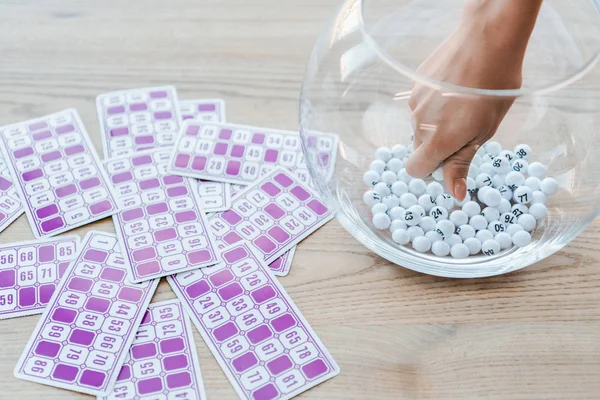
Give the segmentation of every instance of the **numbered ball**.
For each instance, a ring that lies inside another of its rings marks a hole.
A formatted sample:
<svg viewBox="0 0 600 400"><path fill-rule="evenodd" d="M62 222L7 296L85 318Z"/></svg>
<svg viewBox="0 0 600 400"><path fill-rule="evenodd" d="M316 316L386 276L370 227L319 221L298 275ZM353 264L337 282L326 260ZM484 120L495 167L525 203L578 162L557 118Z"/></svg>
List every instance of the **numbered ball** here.
<svg viewBox="0 0 600 400"><path fill-rule="evenodd" d="M484 196L484 203L489 206L492 207L497 207L501 202L503 198L501 194L498 189L492 188L486 192Z"/></svg>
<svg viewBox="0 0 600 400"><path fill-rule="evenodd" d="M443 194L444 190L443 186L438 182L432 182L428 184L426 189L426 193L431 196L435 199L436 198L440 195Z"/></svg>
<svg viewBox="0 0 600 400"><path fill-rule="evenodd" d="M448 210L451 210L454 206L454 199L449 194L445 193L443 193L443 194L437 197L436 200L436 205L444 208Z"/></svg>
<svg viewBox="0 0 600 400"><path fill-rule="evenodd" d="M548 196L552 196L557 193L558 189L558 183L555 178L548 177L550 178L545 178L541 183L540 188L542 192Z"/></svg>
<svg viewBox="0 0 600 400"><path fill-rule="evenodd" d="M536 226L536 221L535 217L530 214L525 214L518 217L518 224L522 226L525 231L530 232L534 230Z"/></svg>
<svg viewBox="0 0 600 400"><path fill-rule="evenodd" d="M384 213L374 214L372 221L376 229L384 230L389 228L391 224L391 220L389 216Z"/></svg>
<svg viewBox="0 0 600 400"><path fill-rule="evenodd" d="M528 177L525 181L525 186L528 186L532 191L536 191L541 189L541 181L539 178L535 177Z"/></svg>
<svg viewBox="0 0 600 400"><path fill-rule="evenodd" d="M398 180L397 175L393 171L387 170L388 171L384 171L381 175L381 181L386 183L386 184L390 186L395 182Z"/></svg>
<svg viewBox="0 0 600 400"><path fill-rule="evenodd" d="M530 233L529 233L525 231L520 231L515 233L512 237L512 241L515 246L520 247L524 247L530 244L532 240Z"/></svg>
<svg viewBox="0 0 600 400"><path fill-rule="evenodd" d="M402 219L404 215L405 209L401 207L397 206L398 207L394 207L389 211L389 215L392 220L402 220Z"/></svg>
<svg viewBox="0 0 600 400"><path fill-rule="evenodd" d="M521 186L516 189L513 194L513 199L515 203L522 204L527 204L531 202L533 194L533 191L527 186Z"/></svg>
<svg viewBox="0 0 600 400"><path fill-rule="evenodd" d="M510 201L503 198L500 204L497 208L500 213L510 212L512 206Z"/></svg>
<svg viewBox="0 0 600 400"><path fill-rule="evenodd" d="M469 218L470 218L481 213L481 208L479 204L477 202L473 201L469 201L462 206L462 211L466 213Z"/></svg>
<svg viewBox="0 0 600 400"><path fill-rule="evenodd" d="M451 247L455 245L456 244L462 243L462 240L459 235L455 234L452 234L452 235L444 239Z"/></svg>
<svg viewBox="0 0 600 400"><path fill-rule="evenodd" d="M536 177L542 180L545 176L547 171L547 167L543 164L539 162L534 162L529 165L528 170L528 175Z"/></svg>
<svg viewBox="0 0 600 400"><path fill-rule="evenodd" d="M517 222L517 217L513 214L510 212L506 212L500 215L499 221L506 225L516 224Z"/></svg>
<svg viewBox="0 0 600 400"><path fill-rule="evenodd" d="M364 173L363 177L363 181L366 185L371 186L373 186L380 182L380 176L377 172L372 170L369 170Z"/></svg>
<svg viewBox="0 0 600 400"><path fill-rule="evenodd" d="M408 226L400 220L392 220L391 224L389 229L392 234L397 230L402 229L400 230L404 230L408 229Z"/></svg>
<svg viewBox="0 0 600 400"><path fill-rule="evenodd" d="M506 232L507 233L512 236L515 233L524 230L522 226L515 223L516 224L508 225Z"/></svg>
<svg viewBox="0 0 600 400"><path fill-rule="evenodd" d="M505 174L511 171L511 165L509 160L503 157L497 157L492 161L492 165L496 174Z"/></svg>
<svg viewBox="0 0 600 400"><path fill-rule="evenodd" d="M404 182L407 184L408 184L412 181L413 177L409 175L405 168L402 168L397 174L398 181L399 180Z"/></svg>
<svg viewBox="0 0 600 400"><path fill-rule="evenodd" d="M409 191L418 197L424 194L427 186L424 180L420 179L412 179L408 185L409 189Z"/></svg>
<svg viewBox="0 0 600 400"><path fill-rule="evenodd" d="M471 225L465 224L463 225L462 225L457 228L457 232L460 237L463 241L469 238L475 237L476 232L474 228Z"/></svg>
<svg viewBox="0 0 600 400"><path fill-rule="evenodd" d="M467 246L471 255L475 255L479 253L481 250L481 242L475 238L469 238L465 240L463 244Z"/></svg>
<svg viewBox="0 0 600 400"><path fill-rule="evenodd" d="M388 170L396 174L404 167L404 164L402 160L397 158L393 158L388 161L386 165Z"/></svg>
<svg viewBox="0 0 600 400"><path fill-rule="evenodd" d="M476 182L474 178L470 177L467 177L466 181L467 185L467 197L469 198L476 194L477 188Z"/></svg>
<svg viewBox="0 0 600 400"><path fill-rule="evenodd" d="M501 214L500 213L498 209L494 207L486 207L481 213L481 215L485 217L485 218L488 223L494 221L499 220Z"/></svg>
<svg viewBox="0 0 600 400"><path fill-rule="evenodd" d="M427 237L430 241L432 244L439 241L443 241L443 239L433 230L434 231L425 232L425 237Z"/></svg>
<svg viewBox="0 0 600 400"><path fill-rule="evenodd" d="M436 223L438 223L433 218L429 216L424 216L426 217L422 217L420 222L419 225L426 233L430 231L434 231L436 227Z"/></svg>
<svg viewBox="0 0 600 400"><path fill-rule="evenodd" d="M453 234L455 230L455 226L451 221L447 220L442 220L437 222L436 226L436 230L435 230L438 235L445 239L449 237Z"/></svg>
<svg viewBox="0 0 600 400"><path fill-rule="evenodd" d="M475 237L476 239L480 241L480 243L484 243L485 241L493 239L495 235L490 231L486 230L488 229L483 229L485 230L478 231Z"/></svg>
<svg viewBox="0 0 600 400"><path fill-rule="evenodd" d="M379 182L373 187L373 191L377 193L382 197L391 194L391 190L389 186L385 183L383 182Z"/></svg>
<svg viewBox="0 0 600 400"><path fill-rule="evenodd" d="M411 243L416 238L422 236L424 236L424 232L421 227L416 226L412 226L408 228L407 231L409 234L411 239Z"/></svg>
<svg viewBox="0 0 600 400"><path fill-rule="evenodd" d="M502 232L505 232L505 226L502 222L498 221L493 221L491 222L490 222L487 229L495 235Z"/></svg>
<svg viewBox="0 0 600 400"><path fill-rule="evenodd" d="M513 171L519 172L522 173L527 173L529 164L527 160L522 159L518 159L514 161L513 161L511 165Z"/></svg>
<svg viewBox="0 0 600 400"><path fill-rule="evenodd" d="M498 254L501 250L499 243L493 239L489 239L482 243L482 251L484 255L488 256L492 256Z"/></svg>
<svg viewBox="0 0 600 400"><path fill-rule="evenodd" d="M476 215L470 218L469 225L470 225L477 231L483 230L487 228L488 224L487 220L484 216L480 215Z"/></svg>
<svg viewBox="0 0 600 400"><path fill-rule="evenodd" d="M420 214L415 212L411 209L414 207L410 207L410 208L406 210L402 219L402 220L406 225L410 226L414 226L418 225L422 218Z"/></svg>
<svg viewBox="0 0 600 400"><path fill-rule="evenodd" d="M417 197L414 194L410 193L406 193L400 196L400 204L403 208L407 209L411 207L412 206L417 205L418 201Z"/></svg>
<svg viewBox="0 0 600 400"><path fill-rule="evenodd" d="M500 246L501 250L507 249L513 246L512 239L511 235L505 232L500 232L495 236L495 240Z"/></svg>
<svg viewBox="0 0 600 400"><path fill-rule="evenodd" d="M524 214L527 214L529 209L526 205L522 204L514 204L511 209L511 213L517 217L517 218Z"/></svg>
<svg viewBox="0 0 600 400"><path fill-rule="evenodd" d="M477 193L477 198L481 203L485 204L485 196L488 191L492 189L492 187L484 186L479 189Z"/></svg>
<svg viewBox="0 0 600 400"><path fill-rule="evenodd" d="M454 211L450 214L449 219L455 226L459 226L463 225L468 224L469 218L469 217L464 211L460 210L455 210L457 211Z"/></svg>
<svg viewBox="0 0 600 400"><path fill-rule="evenodd" d="M500 152L498 157L501 157L507 159L511 164L516 158L516 157L515 153L509 150L504 150Z"/></svg>
<svg viewBox="0 0 600 400"><path fill-rule="evenodd" d="M406 193L408 193L408 186L405 182L401 181L397 181L392 184L391 188L391 192L395 195L399 197Z"/></svg>
<svg viewBox="0 0 600 400"><path fill-rule="evenodd" d="M388 206L385 204L381 203L377 203L371 208L372 215L374 215L382 213L386 213L388 210Z"/></svg>
<svg viewBox="0 0 600 400"><path fill-rule="evenodd" d="M402 159L406 156L407 152L406 146L399 144L396 145L394 145L391 149L392 156L398 159Z"/></svg>
<svg viewBox="0 0 600 400"><path fill-rule="evenodd" d="M386 166L386 162L381 160L373 160L375 161L371 162L369 169L373 171L379 173L377 174L382 174L385 170Z"/></svg>
<svg viewBox="0 0 600 400"><path fill-rule="evenodd" d="M529 208L529 214L533 216L536 220L540 220L546 217L547 215L547 208L544 204L540 203L535 203L537 204L532 204Z"/></svg>
<svg viewBox="0 0 600 400"><path fill-rule="evenodd" d="M409 233L405 230L400 229L395 231L394 231L392 235L392 240L398 244L403 245L407 245L410 241L410 237Z"/></svg>
<svg viewBox="0 0 600 400"><path fill-rule="evenodd" d="M495 141L490 141L485 144L484 143L484 148L487 153L492 155L495 156L499 155L502 150L502 148L501 144Z"/></svg>
<svg viewBox="0 0 600 400"><path fill-rule="evenodd" d="M394 207L399 206L400 202L400 199L396 196L392 194L389 195L382 198L382 203L384 204L390 209Z"/></svg>
<svg viewBox="0 0 600 400"><path fill-rule="evenodd" d="M493 184L492 176L486 173L481 173L477 176L476 180L476 184L477 188L481 188L486 186L490 186L490 188Z"/></svg>
<svg viewBox="0 0 600 400"><path fill-rule="evenodd" d="M533 154L532 149L529 145L525 144L520 144L515 147L514 152L517 157L521 159L527 159Z"/></svg>
<svg viewBox="0 0 600 400"><path fill-rule="evenodd" d="M419 236L414 239L412 243L413 249L414 249L419 252L424 253L428 252L431 248L432 245L428 238L424 236Z"/></svg>
<svg viewBox="0 0 600 400"><path fill-rule="evenodd" d="M431 195L427 194L424 194L418 198L418 205L419 205L424 208L425 211L429 212L432 208L436 206L435 199Z"/></svg>
<svg viewBox="0 0 600 400"><path fill-rule="evenodd" d="M379 147L375 152L375 158L382 161L386 162L390 160L392 158L392 154L390 149L386 147Z"/></svg>
<svg viewBox="0 0 600 400"><path fill-rule="evenodd" d="M456 243L458 244L454 244L451 248L451 256L454 258L459 259L463 259L467 258L470 254L470 250L469 250L468 246L462 243Z"/></svg>
<svg viewBox="0 0 600 400"><path fill-rule="evenodd" d="M508 201L512 200L513 195L513 191L507 186L505 185L503 185L497 188L503 198L504 199Z"/></svg>
<svg viewBox="0 0 600 400"><path fill-rule="evenodd" d="M439 221L444 220L448 218L448 212L446 208L438 206L434 206L430 211L429 214L434 220Z"/></svg>
<svg viewBox="0 0 600 400"><path fill-rule="evenodd" d="M532 193L532 197L531 204L545 204L547 200L547 196L543 192L538 190L539 191L535 191Z"/></svg>
<svg viewBox="0 0 600 400"><path fill-rule="evenodd" d="M525 177L522 173L514 171L507 173L505 180L506 185L512 190L514 190L521 186L525 185Z"/></svg>
<svg viewBox="0 0 600 400"><path fill-rule="evenodd" d="M444 180L443 171L443 166L439 166L432 174L432 176L436 181L440 182Z"/></svg>
<svg viewBox="0 0 600 400"><path fill-rule="evenodd" d="M382 197L377 193L373 191L367 191L363 196L363 201L367 206L371 208L376 204L381 203Z"/></svg>
<svg viewBox="0 0 600 400"><path fill-rule="evenodd" d="M431 249L433 254L440 257L444 257L449 255L450 253L450 245L442 240L435 241L432 245Z"/></svg>
<svg viewBox="0 0 600 400"><path fill-rule="evenodd" d="M502 186L505 186L505 179L506 175L502 174L496 174L492 176L493 187L496 188L498 188Z"/></svg>

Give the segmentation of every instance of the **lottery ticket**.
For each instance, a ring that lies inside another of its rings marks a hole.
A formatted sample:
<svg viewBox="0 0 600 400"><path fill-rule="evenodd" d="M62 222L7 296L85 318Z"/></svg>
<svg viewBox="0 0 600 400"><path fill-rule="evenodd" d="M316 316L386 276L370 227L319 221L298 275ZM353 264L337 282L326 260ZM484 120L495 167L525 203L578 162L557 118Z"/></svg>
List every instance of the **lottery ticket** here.
<svg viewBox="0 0 600 400"><path fill-rule="evenodd" d="M178 300L170 300L150 305L137 332L136 337L109 397L98 397L98 400L137 399L170 399L205 400L206 396L192 330L189 320Z"/></svg>
<svg viewBox="0 0 600 400"><path fill-rule="evenodd" d="M96 104L102 139L105 158L109 158L132 154L138 151L172 145L179 130L181 122L181 115L176 90L171 86L126 90L104 94L97 97Z"/></svg>
<svg viewBox="0 0 600 400"><path fill-rule="evenodd" d="M202 99L200 100L181 100L179 101L182 117L183 120L192 119L210 122L226 122L226 113L225 102L220 99Z"/></svg>
<svg viewBox="0 0 600 400"><path fill-rule="evenodd" d="M0 246L0 320L16 317L42 313L54 292L69 264L77 255L79 236L62 236L56 238L8 244Z"/></svg>
<svg viewBox="0 0 600 400"><path fill-rule="evenodd" d="M115 235L98 231L91 231L84 238L78 256L69 266L38 323L15 369L15 376L21 379L97 396L108 395L114 384L159 280L135 284L127 283L125 263Z"/></svg>
<svg viewBox="0 0 600 400"><path fill-rule="evenodd" d="M186 120L173 148L170 170L176 174L201 179L245 185L250 184L279 166L289 169L304 183L309 183L309 175L301 147L301 138L297 132L270 129L224 123L209 123L192 120ZM307 142L309 147L316 150L318 168L328 180L333 173L337 152L338 136L324 133L322 134L311 134Z"/></svg>
<svg viewBox="0 0 600 400"><path fill-rule="evenodd" d="M121 211L114 215L113 219L122 248L126 255L130 281L136 283L184 271L214 264L218 262L216 249L209 231L205 215L197 195L196 182L188 178L172 175L166 172L170 149L155 149L153 150L108 160L104 164L110 179L121 202Z"/></svg>
<svg viewBox="0 0 600 400"><path fill-rule="evenodd" d="M5 229L21 215L25 211L18 197L16 189L12 179L11 173L6 162L4 160L0 154L0 233Z"/></svg>
<svg viewBox="0 0 600 400"><path fill-rule="evenodd" d="M32 120L0 128L0 135L2 151L6 160L35 237L40 238L52 236L112 215L117 211L117 205L95 150L76 110L71 109Z"/></svg>
<svg viewBox="0 0 600 400"><path fill-rule="evenodd" d="M263 257L264 261L269 264L327 222L333 217L333 212L320 200L318 195L310 188L302 183L289 171L278 168L248 187L233 199L231 209L220 213L214 214L209 218L209 224L217 242L220 248L243 241L251 243Z"/></svg>
<svg viewBox="0 0 600 400"><path fill-rule="evenodd" d="M231 202L232 198L231 191L231 185L227 183L197 180L197 188L200 202L205 212L209 213L227 210L231 207Z"/></svg>
<svg viewBox="0 0 600 400"><path fill-rule="evenodd" d="M246 242L223 249L223 262L213 267L183 273L167 278L172 288L183 304L195 325L241 399L256 400L288 399L339 374L339 367L279 282L269 273L261 254L257 254Z"/></svg>

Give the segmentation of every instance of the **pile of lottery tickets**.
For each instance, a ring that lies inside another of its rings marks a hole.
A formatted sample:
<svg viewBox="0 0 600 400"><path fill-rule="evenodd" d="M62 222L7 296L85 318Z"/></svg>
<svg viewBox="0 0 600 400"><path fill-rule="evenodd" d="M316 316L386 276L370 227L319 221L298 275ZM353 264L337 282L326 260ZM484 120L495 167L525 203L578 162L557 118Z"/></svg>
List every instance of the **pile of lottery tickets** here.
<svg viewBox="0 0 600 400"><path fill-rule="evenodd" d="M339 374L339 367L276 278L288 274L296 244L334 217L310 184L298 133L225 123L225 106L222 100L180 101L173 86L114 92L98 96L96 104L105 159L100 160L77 111L72 109L0 128L0 146L3 158L0 164L0 231L25 212L36 240L0 246L0 319L36 314L42 315L14 370L17 378L109 399L206 399L190 318L241 399L287 399ZM330 173L335 162L338 137L330 134L317 134L306 138L325 173ZM91 230L85 237L58 234L112 216L117 234ZM149 304L161 277L165 277L178 299Z"/></svg>

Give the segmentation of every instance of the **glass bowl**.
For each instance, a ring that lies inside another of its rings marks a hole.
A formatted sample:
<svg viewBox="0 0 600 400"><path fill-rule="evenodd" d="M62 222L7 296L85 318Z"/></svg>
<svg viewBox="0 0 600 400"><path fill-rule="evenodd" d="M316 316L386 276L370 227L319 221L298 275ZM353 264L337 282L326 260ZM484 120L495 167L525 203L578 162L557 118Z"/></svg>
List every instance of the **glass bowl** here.
<svg viewBox="0 0 600 400"><path fill-rule="evenodd" d="M527 51L521 89L499 91L462 87L428 79L416 72L419 65L457 27L463 6L463 0L345 0L317 40L305 74L300 101L300 132L304 142L303 148L313 182L323 197L336 211L338 220L354 237L371 250L390 261L406 268L437 276L464 278L493 276L526 267L551 255L575 238L595 217L599 212L600 154L600 136L596 133L600 118L600 3L596 0L545 0ZM408 99L415 82L446 95L501 101L511 96L515 101L494 138L507 150L521 143L529 144L534 150L534 159L548 166L548 175L559 180L559 192L548 200L548 216L537 224L531 244L525 247L508 249L492 257L481 255L460 259L423 254L394 243L389 232L373 229L370 210L361 200L367 188L362 178L379 146L409 145L412 129ZM339 146L333 176L328 176L318 165L317 151L306 142L310 132L330 132L339 135Z"/></svg>

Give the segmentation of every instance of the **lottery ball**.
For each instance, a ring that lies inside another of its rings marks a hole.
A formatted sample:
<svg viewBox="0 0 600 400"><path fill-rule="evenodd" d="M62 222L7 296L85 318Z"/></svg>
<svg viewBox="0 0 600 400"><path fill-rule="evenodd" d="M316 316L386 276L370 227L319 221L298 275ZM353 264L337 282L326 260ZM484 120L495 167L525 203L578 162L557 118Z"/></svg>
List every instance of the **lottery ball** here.
<svg viewBox="0 0 600 400"><path fill-rule="evenodd" d="M429 212L429 216L430 216L435 220L437 221L444 220L448 218L448 212L446 208L438 206L434 206Z"/></svg>
<svg viewBox="0 0 600 400"><path fill-rule="evenodd" d="M436 198L440 195L443 194L444 190L443 186L438 182L432 182L428 184L426 189L426 193L431 196L435 199Z"/></svg>
<svg viewBox="0 0 600 400"><path fill-rule="evenodd" d="M532 240L530 233L525 231L520 231L513 234L512 239L513 244L518 247L524 247L530 244Z"/></svg>
<svg viewBox="0 0 600 400"><path fill-rule="evenodd" d="M505 225L499 221L493 221L491 222L490 222L487 229L493 233L495 235L497 234L505 231Z"/></svg>
<svg viewBox="0 0 600 400"><path fill-rule="evenodd" d="M538 203L545 204L547 200L547 196L542 191L538 190L532 193L532 197L531 204L536 204Z"/></svg>
<svg viewBox="0 0 600 400"><path fill-rule="evenodd" d="M392 156L398 159L402 159L406 156L407 152L406 146L399 144L396 145L394 145L391 149Z"/></svg>
<svg viewBox="0 0 600 400"><path fill-rule="evenodd" d="M495 235L490 231L489 231L486 229L478 231L475 237L478 240L482 243L488 240L489 240L493 239Z"/></svg>
<svg viewBox="0 0 600 400"><path fill-rule="evenodd" d="M371 170L369 170L364 173L363 178L364 183L369 186L373 186L377 184L380 180L380 174L375 171Z"/></svg>
<svg viewBox="0 0 600 400"><path fill-rule="evenodd" d="M547 171L547 167L543 164L539 162L534 162L529 164L528 171L528 175L536 177L542 180L545 176Z"/></svg>
<svg viewBox="0 0 600 400"><path fill-rule="evenodd" d="M451 256L454 258L459 259L463 259L467 258L470 254L470 250L468 246L462 243L456 243L458 244L454 244L451 248Z"/></svg>
<svg viewBox="0 0 600 400"><path fill-rule="evenodd" d="M527 173L529 162L523 159L516 159L518 160L513 161L511 165L513 171L524 173Z"/></svg>
<svg viewBox="0 0 600 400"><path fill-rule="evenodd" d="M412 226L407 229L407 231L410 236L411 242L416 238L422 236L424 236L424 232L421 227L416 226Z"/></svg>
<svg viewBox="0 0 600 400"><path fill-rule="evenodd" d="M492 155L495 156L499 155L502 150L502 146L498 142L494 141L490 141L485 144L484 143L484 148L487 153Z"/></svg>
<svg viewBox="0 0 600 400"><path fill-rule="evenodd" d="M500 204L497 208L500 213L510 212L512 206L509 200L503 199L502 200Z"/></svg>
<svg viewBox="0 0 600 400"><path fill-rule="evenodd" d="M522 231L524 230L522 226L516 223L515 224L509 225L507 226L506 233L507 233L512 236L517 232Z"/></svg>
<svg viewBox="0 0 600 400"><path fill-rule="evenodd" d="M468 223L469 219L469 217L464 211L460 210L456 210L451 213L449 217L449 220L454 223L455 226L460 226Z"/></svg>
<svg viewBox="0 0 600 400"><path fill-rule="evenodd" d="M509 212L504 212L506 213L501 214L498 220L504 224L506 225L513 224L517 223L517 218L513 213Z"/></svg>
<svg viewBox="0 0 600 400"><path fill-rule="evenodd" d="M386 162L381 160L374 160L370 165L370 170L371 170L378 173L378 174L382 174L384 171L386 167Z"/></svg>
<svg viewBox="0 0 600 400"><path fill-rule="evenodd" d="M525 177L522 173L514 171L507 173L505 180L505 184L511 189L514 190L519 187L524 185L525 183Z"/></svg>
<svg viewBox="0 0 600 400"><path fill-rule="evenodd" d="M383 182L379 182L374 186L372 190L377 193L382 197L391 194L391 190L390 188L387 184Z"/></svg>
<svg viewBox="0 0 600 400"><path fill-rule="evenodd" d="M442 240L438 240L432 244L431 249L434 255L441 257L449 256L450 252L450 245Z"/></svg>
<svg viewBox="0 0 600 400"><path fill-rule="evenodd" d="M367 191L363 196L363 201L368 207L372 208L375 204L380 203L382 198L379 194L373 191Z"/></svg>
<svg viewBox="0 0 600 400"><path fill-rule="evenodd" d="M445 193L443 193L436 198L436 205L448 209L446 210L451 210L454 206L454 200L449 194Z"/></svg>
<svg viewBox="0 0 600 400"><path fill-rule="evenodd" d="M436 233L444 239L449 237L453 234L455 230L455 226L451 221L447 220L442 220L437 222L436 227Z"/></svg>
<svg viewBox="0 0 600 400"><path fill-rule="evenodd" d="M477 176L476 180L476 184L477 188L481 188L485 186L491 186L493 185L492 176L489 174L485 173L481 173Z"/></svg>
<svg viewBox="0 0 600 400"><path fill-rule="evenodd" d="M476 233L474 228L471 225L465 224L460 226L457 230L458 234L463 241L469 238L474 238Z"/></svg>
<svg viewBox="0 0 600 400"><path fill-rule="evenodd" d="M389 211L389 215L392 220L402 220L402 219L404 215L405 209L401 207L397 206L398 207L394 207Z"/></svg>
<svg viewBox="0 0 600 400"><path fill-rule="evenodd" d="M373 215L381 213L385 213L388 211L388 207L386 204L380 203L378 203L374 205L371 210L372 214Z"/></svg>
<svg viewBox="0 0 600 400"><path fill-rule="evenodd" d="M392 220L391 224L389 229L392 234L397 230L400 229L405 230L409 227L400 220Z"/></svg>
<svg viewBox="0 0 600 400"><path fill-rule="evenodd" d="M500 246L502 250L510 248L513 245L511 235L505 232L501 232L496 235L494 239Z"/></svg>
<svg viewBox="0 0 600 400"><path fill-rule="evenodd" d="M505 174L511 171L511 164L509 160L507 158L503 157L497 157L492 161L492 165L494 168L495 173L500 174Z"/></svg>
<svg viewBox="0 0 600 400"><path fill-rule="evenodd" d="M467 246L471 255L475 255L479 253L481 250L481 242L475 238L466 238L463 244Z"/></svg>
<svg viewBox="0 0 600 400"><path fill-rule="evenodd" d="M529 214L533 216L536 220L544 219L547 215L547 207L542 203L534 203L536 204L532 204L529 208Z"/></svg>
<svg viewBox="0 0 600 400"><path fill-rule="evenodd" d="M443 241L443 239L433 230L434 231L425 232L425 237L427 237L430 241L432 244L439 241Z"/></svg>
<svg viewBox="0 0 600 400"><path fill-rule="evenodd" d="M405 168L402 168L397 174L398 181L399 180L404 182L408 185L413 178L407 172Z"/></svg>
<svg viewBox="0 0 600 400"><path fill-rule="evenodd" d="M375 158L384 162L388 162L392 157L392 153L390 149L386 147L379 147L375 152Z"/></svg>
<svg viewBox="0 0 600 400"><path fill-rule="evenodd" d="M432 208L436 206L435 199L435 198L428 194L422 194L418 199L418 205L422 207L425 211L429 212Z"/></svg>
<svg viewBox="0 0 600 400"><path fill-rule="evenodd" d="M431 248L432 245L428 238L424 236L417 236L412 242L413 249L414 249L419 252L424 253L428 252Z"/></svg>
<svg viewBox="0 0 600 400"><path fill-rule="evenodd" d="M477 202L473 201L469 201L462 206L462 211L466 213L468 217L472 217L481 213L481 208L479 204Z"/></svg>
<svg viewBox="0 0 600 400"><path fill-rule="evenodd" d="M501 250L501 248L498 242L493 239L489 239L482 243L482 251L484 255L491 256L498 254Z"/></svg>
<svg viewBox="0 0 600 400"><path fill-rule="evenodd" d="M412 206L417 205L418 200L416 196L414 194L410 193L406 193L400 196L400 204L403 208L407 209L411 207Z"/></svg>
<svg viewBox="0 0 600 400"><path fill-rule="evenodd" d="M398 244L403 245L407 245L410 241L410 236L406 230L399 229L399 230L394 231L392 235L392 240Z"/></svg>
<svg viewBox="0 0 600 400"><path fill-rule="evenodd" d="M398 180L397 175L393 171L387 170L388 171L384 171L381 175L381 181L386 183L386 184L391 186L392 184Z"/></svg>
<svg viewBox="0 0 600 400"><path fill-rule="evenodd" d="M541 183L540 188L542 192L548 196L552 196L557 193L558 189L558 183L555 178L548 177L550 178L545 178Z"/></svg>
<svg viewBox="0 0 600 400"><path fill-rule="evenodd" d="M521 186L516 189L513 194L513 199L515 203L521 204L525 204L530 203L532 199L533 191L527 186Z"/></svg>
<svg viewBox="0 0 600 400"><path fill-rule="evenodd" d="M389 195L382 198L382 203L384 204L390 209L399 205L400 203L400 199L396 196L392 194Z"/></svg>
<svg viewBox="0 0 600 400"><path fill-rule="evenodd" d="M470 225L477 231L481 230L486 229L488 225L488 221L487 220L484 216L480 215L476 215L470 218L469 225Z"/></svg>
<svg viewBox="0 0 600 400"><path fill-rule="evenodd" d="M539 178L535 177L528 177L525 181L525 186L528 186L532 191L536 191L541 189L541 181Z"/></svg>
<svg viewBox="0 0 600 400"><path fill-rule="evenodd" d="M390 227L391 221L390 217L385 213L378 213L373 216L372 222L376 229L378 229L382 230L387 229Z"/></svg>
<svg viewBox="0 0 600 400"><path fill-rule="evenodd" d="M388 161L386 165L388 170L396 174L404 167L404 164L402 160L397 158L393 158Z"/></svg>
<svg viewBox="0 0 600 400"><path fill-rule="evenodd" d="M412 179L408 185L409 189L410 192L414 194L418 197L425 193L427 185L426 184L424 180L420 179Z"/></svg>
<svg viewBox="0 0 600 400"><path fill-rule="evenodd" d="M451 247L455 245L456 244L462 243L462 240L459 235L455 234L452 234L452 235L444 239Z"/></svg>
<svg viewBox="0 0 600 400"><path fill-rule="evenodd" d="M436 220L429 216L424 216L426 217L422 217L420 223L419 221L419 225L427 234L427 232L435 230L436 226Z"/></svg>
<svg viewBox="0 0 600 400"><path fill-rule="evenodd" d="M408 193L408 186L405 182L401 181L397 181L392 184L391 188L391 192L395 195L399 197L406 193Z"/></svg>
<svg viewBox="0 0 600 400"><path fill-rule="evenodd" d="M530 232L534 230L536 226L536 220L534 216L530 214L525 214L518 217L517 223L522 226L525 231Z"/></svg>
<svg viewBox="0 0 600 400"><path fill-rule="evenodd" d="M498 209L494 207L486 207L481 213L481 215L485 217L485 218L488 223L494 221L499 220L500 216L500 213Z"/></svg>
<svg viewBox="0 0 600 400"><path fill-rule="evenodd" d="M529 145L525 144L520 144L515 147L514 152L517 157L521 159L527 159L533 154L532 149Z"/></svg>
<svg viewBox="0 0 600 400"><path fill-rule="evenodd" d="M491 189L487 191L484 195L484 203L489 206L492 207L497 207L500 203L503 197L502 196L498 189L492 188Z"/></svg>

